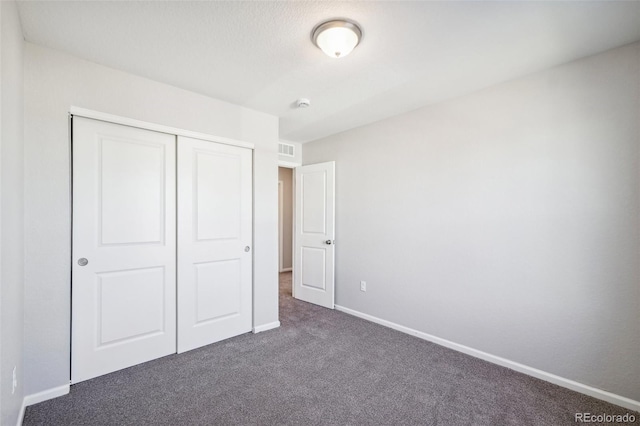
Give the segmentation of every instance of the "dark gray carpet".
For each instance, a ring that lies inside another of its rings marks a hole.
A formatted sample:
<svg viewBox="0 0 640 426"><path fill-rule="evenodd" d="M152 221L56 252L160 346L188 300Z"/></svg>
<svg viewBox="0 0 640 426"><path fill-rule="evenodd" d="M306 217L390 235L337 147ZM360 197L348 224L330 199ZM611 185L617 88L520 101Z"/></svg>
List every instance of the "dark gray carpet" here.
<svg viewBox="0 0 640 426"><path fill-rule="evenodd" d="M69 395L28 407L23 425L219 425L242 424L279 425L287 424L326 425L575 425L574 412L623 414L629 411L609 404L351 316L291 299L290 273L281 277L280 302L281 328L254 335L247 334L180 355L173 355L72 386Z"/></svg>

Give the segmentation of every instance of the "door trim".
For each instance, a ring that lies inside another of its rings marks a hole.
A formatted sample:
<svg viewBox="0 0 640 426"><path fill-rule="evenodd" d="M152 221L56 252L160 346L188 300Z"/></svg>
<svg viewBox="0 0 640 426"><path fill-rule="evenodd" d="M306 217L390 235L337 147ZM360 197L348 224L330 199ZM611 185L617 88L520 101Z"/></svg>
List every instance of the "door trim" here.
<svg viewBox="0 0 640 426"><path fill-rule="evenodd" d="M229 138L211 135L163 125L124 117L83 108L74 106L70 106L70 114L92 119L149 130L178 136L182 136L229 145L253 149L255 148L255 144Z"/></svg>
<svg viewBox="0 0 640 426"><path fill-rule="evenodd" d="M283 216L284 201L283 203L284 192L283 190L284 186L282 180L278 180L278 223L279 245L279 271L280 273L284 272L283 261L283 252L284 254L283 245L283 227L284 223Z"/></svg>
<svg viewBox="0 0 640 426"><path fill-rule="evenodd" d="M293 270L293 265L289 267L284 267L283 257L284 253L284 194L285 196L284 187L284 183L282 180L278 180L278 223L279 245L279 273L290 272ZM293 243L292 245L291 255L292 257L292 264L293 262ZM292 243L293 241L293 230L292 228Z"/></svg>

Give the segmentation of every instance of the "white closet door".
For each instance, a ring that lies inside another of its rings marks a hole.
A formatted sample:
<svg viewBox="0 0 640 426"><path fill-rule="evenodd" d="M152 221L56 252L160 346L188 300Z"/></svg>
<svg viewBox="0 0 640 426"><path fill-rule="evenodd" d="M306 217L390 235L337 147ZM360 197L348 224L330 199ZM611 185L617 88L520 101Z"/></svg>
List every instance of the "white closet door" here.
<svg viewBox="0 0 640 426"><path fill-rule="evenodd" d="M176 220L175 213L175 136L78 117L73 117L73 213L72 304L72 384L176 352L175 293Z"/></svg>
<svg viewBox="0 0 640 426"><path fill-rule="evenodd" d="M252 150L184 137L178 137L178 353L212 343L250 331L252 324Z"/></svg>

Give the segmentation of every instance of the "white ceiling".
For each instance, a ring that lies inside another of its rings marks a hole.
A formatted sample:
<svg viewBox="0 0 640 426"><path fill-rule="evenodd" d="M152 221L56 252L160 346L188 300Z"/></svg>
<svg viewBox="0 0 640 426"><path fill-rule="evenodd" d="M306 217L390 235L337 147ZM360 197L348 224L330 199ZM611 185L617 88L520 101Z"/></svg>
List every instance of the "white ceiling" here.
<svg viewBox="0 0 640 426"><path fill-rule="evenodd" d="M605 50L640 40L640 2L595 1L547 2L509 1L502 2L298 1L183 1L161 2L116 1L98 2L19 1L19 8L25 39L34 43L65 51L82 58L230 102L279 116L281 139L302 142L313 140ZM310 42L310 32L318 22L335 17L347 17L360 23L364 32L363 42L348 56L338 60L327 57ZM298 97L310 98L311 108L294 109Z"/></svg>

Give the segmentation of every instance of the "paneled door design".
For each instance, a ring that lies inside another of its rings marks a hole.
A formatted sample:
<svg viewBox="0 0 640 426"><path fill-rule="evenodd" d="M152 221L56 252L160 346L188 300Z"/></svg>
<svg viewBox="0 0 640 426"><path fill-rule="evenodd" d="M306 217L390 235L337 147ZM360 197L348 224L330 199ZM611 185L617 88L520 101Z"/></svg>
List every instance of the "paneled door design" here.
<svg viewBox="0 0 640 426"><path fill-rule="evenodd" d="M175 136L78 117L73 117L73 208L72 291L72 384L172 353L176 350L176 271Z"/></svg>
<svg viewBox="0 0 640 426"><path fill-rule="evenodd" d="M335 162L326 162L296 168L295 233L294 270L293 268L294 284L293 292L295 298L333 309L334 305L334 234L335 212Z"/></svg>
<svg viewBox="0 0 640 426"><path fill-rule="evenodd" d="M178 136L178 353L251 331L252 325L252 151L248 149Z"/></svg>

